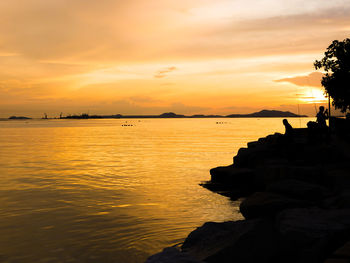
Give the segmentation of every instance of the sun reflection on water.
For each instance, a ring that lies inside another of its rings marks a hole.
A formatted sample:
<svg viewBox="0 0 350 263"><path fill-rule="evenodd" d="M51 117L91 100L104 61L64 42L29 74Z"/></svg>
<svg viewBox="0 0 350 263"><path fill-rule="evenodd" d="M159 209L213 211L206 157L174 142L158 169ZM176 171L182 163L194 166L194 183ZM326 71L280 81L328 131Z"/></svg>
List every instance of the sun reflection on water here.
<svg viewBox="0 0 350 263"><path fill-rule="evenodd" d="M237 220L241 218L238 209L239 201L233 201L200 187L199 183L210 178L209 168L230 164L235 153L248 142L276 131L283 132L282 120L278 119L225 119L225 125L217 125L218 119L160 119L128 120L134 126L122 126L123 120L33 120L25 123L20 121L2 122L0 128L0 183L0 259L11 262L69 262L143 262L147 256L165 247L181 242L194 229L207 221ZM291 124L300 122L292 119ZM304 124L310 119L303 119Z"/></svg>

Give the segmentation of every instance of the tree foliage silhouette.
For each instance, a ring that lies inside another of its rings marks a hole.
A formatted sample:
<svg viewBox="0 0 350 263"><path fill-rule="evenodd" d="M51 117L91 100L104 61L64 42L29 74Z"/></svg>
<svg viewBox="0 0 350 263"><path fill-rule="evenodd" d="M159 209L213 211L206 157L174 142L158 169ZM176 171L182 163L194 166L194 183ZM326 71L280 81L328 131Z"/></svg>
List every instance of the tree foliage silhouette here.
<svg viewBox="0 0 350 263"><path fill-rule="evenodd" d="M332 104L334 105L336 109L340 109L342 112L346 112L350 107L350 39L348 38L342 41L334 40L330 46L329 46L324 54L325 55L320 61L316 60L314 63L315 69L322 69L326 72L322 79L321 83L325 90L333 100Z"/></svg>

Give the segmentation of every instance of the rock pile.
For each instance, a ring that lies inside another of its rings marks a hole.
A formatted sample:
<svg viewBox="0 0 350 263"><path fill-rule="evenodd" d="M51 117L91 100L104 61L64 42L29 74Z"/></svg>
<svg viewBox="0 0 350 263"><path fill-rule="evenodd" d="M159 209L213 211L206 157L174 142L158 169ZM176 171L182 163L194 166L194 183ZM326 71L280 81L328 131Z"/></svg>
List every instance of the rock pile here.
<svg viewBox="0 0 350 263"><path fill-rule="evenodd" d="M270 135L255 142L248 143L247 148L241 148L235 157L233 164L226 167L218 167L211 170L211 180L203 185L209 189L232 198L245 197L240 206L240 210L245 220L220 223L209 222L198 228L191 233L180 248L167 248L162 252L151 257L145 262L149 263L158 262L212 262L277 263L281 262L292 263L350 262L350 159L348 143L336 137L329 138L325 137L314 138L309 135L307 129L297 129L292 140L280 134Z"/></svg>

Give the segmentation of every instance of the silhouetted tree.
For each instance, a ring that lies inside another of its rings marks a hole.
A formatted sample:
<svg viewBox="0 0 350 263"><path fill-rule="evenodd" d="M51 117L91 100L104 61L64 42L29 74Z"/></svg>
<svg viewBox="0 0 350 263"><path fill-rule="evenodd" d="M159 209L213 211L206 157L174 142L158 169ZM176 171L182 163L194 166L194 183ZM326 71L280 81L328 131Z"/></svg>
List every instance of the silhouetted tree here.
<svg viewBox="0 0 350 263"><path fill-rule="evenodd" d="M326 91L333 100L332 104L343 112L346 112L350 107L350 39L348 38L342 41L334 40L330 46L326 49L325 55L320 61L316 60L314 64L316 69L321 69L323 68L326 73L323 77L321 82Z"/></svg>

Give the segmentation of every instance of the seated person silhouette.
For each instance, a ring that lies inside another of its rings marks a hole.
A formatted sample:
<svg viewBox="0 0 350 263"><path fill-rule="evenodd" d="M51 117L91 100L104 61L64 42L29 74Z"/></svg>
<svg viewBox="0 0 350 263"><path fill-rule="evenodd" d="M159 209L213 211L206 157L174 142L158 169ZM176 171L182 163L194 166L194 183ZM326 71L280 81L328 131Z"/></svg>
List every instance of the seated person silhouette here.
<svg viewBox="0 0 350 263"><path fill-rule="evenodd" d="M327 128L326 119L328 119L328 109L324 110L324 108L325 107L321 106L319 107L319 111L316 116L316 121L318 124L320 128Z"/></svg>
<svg viewBox="0 0 350 263"><path fill-rule="evenodd" d="M319 106L319 111L316 116L316 122L311 121L307 123L307 124L309 131L309 140L312 141L325 141L329 140L328 127L326 123L326 119L328 119L328 110L325 110L323 106Z"/></svg>
<svg viewBox="0 0 350 263"><path fill-rule="evenodd" d="M293 139L293 132L294 134L293 128L289 123L287 119L283 119L283 123L285 127L285 132L284 136L288 139L290 140Z"/></svg>

